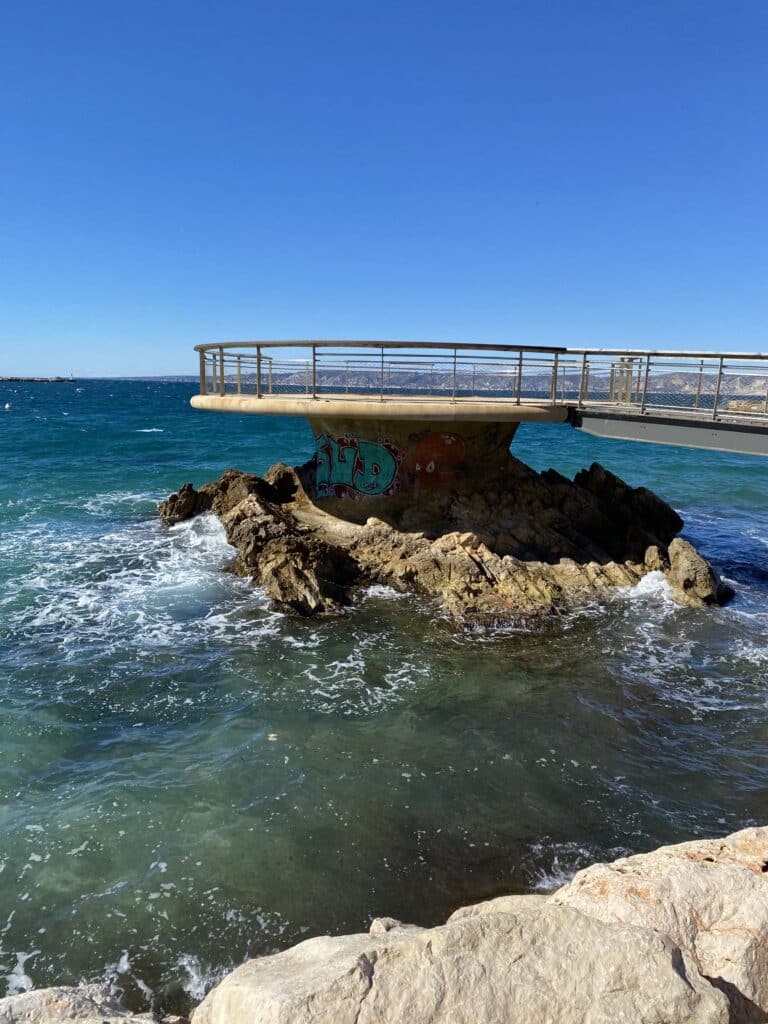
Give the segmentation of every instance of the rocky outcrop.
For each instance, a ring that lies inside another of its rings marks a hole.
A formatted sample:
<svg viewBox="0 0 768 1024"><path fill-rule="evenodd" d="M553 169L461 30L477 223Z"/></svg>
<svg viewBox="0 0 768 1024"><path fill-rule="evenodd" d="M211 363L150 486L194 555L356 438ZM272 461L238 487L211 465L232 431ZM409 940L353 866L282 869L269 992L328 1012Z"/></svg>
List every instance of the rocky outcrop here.
<svg viewBox="0 0 768 1024"><path fill-rule="evenodd" d="M511 458L502 483L492 478L485 492L458 489L401 512L396 522L370 517L362 524L327 513L314 502L314 467L311 463L297 470L278 464L263 478L228 469L219 480L196 490L188 483L159 506L160 515L171 525L209 509L219 516L238 555L236 568L262 586L277 607L309 615L337 612L350 601L356 587L378 582L435 598L443 610L458 620L524 622L562 612L578 604L598 599L614 588L633 585L651 570L665 572L680 603L695 605L722 603L730 594L710 565L686 542L676 537L683 523L670 507L645 488L633 489L596 463L571 481L551 470L541 474Z"/></svg>
<svg viewBox="0 0 768 1024"><path fill-rule="evenodd" d="M473 1022L528 1024L532 1022L615 1024L620 1021L654 1024L727 1024L727 998L699 976L691 959L670 940L649 929L599 922L578 912L557 907L536 905L458 919L432 930L396 925L368 934L310 939L283 953L251 961L228 976L193 1013L192 1024L297 1024L306 1020L318 1024L461 1024Z"/></svg>
<svg viewBox="0 0 768 1024"><path fill-rule="evenodd" d="M732 590L726 585L722 583L710 564L702 557L690 543L677 536L668 546L669 569L667 575L677 599L682 603L693 606L725 603L732 595Z"/></svg>
<svg viewBox="0 0 768 1024"><path fill-rule="evenodd" d="M227 976L192 1014L192 1024L300 1024L468 1024L472 1022L578 1024L695 1024L754 1024L768 1020L768 828L748 829L724 839L691 842L585 869L563 888L548 896L505 896L456 911L445 925L429 929L403 925L389 918L375 919L368 934L312 938L282 953L250 961Z"/></svg>
<svg viewBox="0 0 768 1024"><path fill-rule="evenodd" d="M0 1024L76 1024L184 1024L182 1018L168 1017L159 1022L155 1016L150 1014L133 1014L124 1008L119 1000L108 986L95 984L73 987L57 987L28 992L0 999Z"/></svg>

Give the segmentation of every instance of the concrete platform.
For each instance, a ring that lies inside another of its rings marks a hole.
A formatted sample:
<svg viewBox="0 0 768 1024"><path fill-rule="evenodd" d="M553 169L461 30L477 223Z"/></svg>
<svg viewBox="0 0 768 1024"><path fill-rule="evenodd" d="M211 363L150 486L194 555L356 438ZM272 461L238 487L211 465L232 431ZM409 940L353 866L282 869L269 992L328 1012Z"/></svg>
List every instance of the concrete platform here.
<svg viewBox="0 0 768 1024"><path fill-rule="evenodd" d="M193 395L191 405L197 409L233 413L304 416L311 419L322 418L387 421L400 420L448 423L453 422L479 423L566 422L569 407L527 400L517 404L507 398L492 399L460 398L452 400L419 396L411 397L386 395L382 398L334 396L312 398L294 395L258 397L254 395L206 395Z"/></svg>

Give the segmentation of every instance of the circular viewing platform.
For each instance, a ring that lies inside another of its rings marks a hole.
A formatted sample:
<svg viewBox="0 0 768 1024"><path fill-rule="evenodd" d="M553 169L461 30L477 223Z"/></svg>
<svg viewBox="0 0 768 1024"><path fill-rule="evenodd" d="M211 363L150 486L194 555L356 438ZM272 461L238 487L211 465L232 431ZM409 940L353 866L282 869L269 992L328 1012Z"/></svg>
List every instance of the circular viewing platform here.
<svg viewBox="0 0 768 1024"><path fill-rule="evenodd" d="M717 353L630 349L620 350L439 342L298 340L294 341L218 342L195 346L200 360L200 390L190 401L197 409L238 413L305 416L313 426L349 423L410 424L427 423L436 431L453 424L518 424L522 422L563 422L606 437L768 455L768 353Z"/></svg>
<svg viewBox="0 0 768 1024"><path fill-rule="evenodd" d="M391 397L330 395L315 398L292 394L255 396L251 395L205 395L192 396L191 403L194 408L211 411L302 416L309 418L323 417L365 419L414 420L453 422L564 422L569 414L567 406L526 399L519 404L511 404L508 400L467 397L452 398L413 396Z"/></svg>

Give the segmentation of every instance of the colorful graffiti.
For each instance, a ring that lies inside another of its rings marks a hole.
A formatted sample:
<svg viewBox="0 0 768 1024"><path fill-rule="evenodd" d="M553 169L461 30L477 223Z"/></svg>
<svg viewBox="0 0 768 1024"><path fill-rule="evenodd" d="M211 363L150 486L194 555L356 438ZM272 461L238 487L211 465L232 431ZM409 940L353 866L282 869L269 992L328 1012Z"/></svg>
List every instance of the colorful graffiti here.
<svg viewBox="0 0 768 1024"><path fill-rule="evenodd" d="M318 496L347 497L355 498L370 495L388 496L393 494L400 488L399 468L404 456L389 440L374 442L360 439L350 434L334 439L329 433L315 437L317 454L316 471L316 486Z"/></svg>
<svg viewBox="0 0 768 1024"><path fill-rule="evenodd" d="M407 464L409 480L417 491L421 488L436 489L464 478L465 441L456 433L440 432L429 432L411 439L415 442L409 446Z"/></svg>

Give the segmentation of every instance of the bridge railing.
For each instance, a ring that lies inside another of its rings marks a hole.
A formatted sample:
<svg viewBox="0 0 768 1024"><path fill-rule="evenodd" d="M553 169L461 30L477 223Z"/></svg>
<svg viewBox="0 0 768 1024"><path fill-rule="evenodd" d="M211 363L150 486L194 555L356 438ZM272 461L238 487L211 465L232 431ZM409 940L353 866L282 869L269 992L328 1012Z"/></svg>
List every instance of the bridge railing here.
<svg viewBox="0 0 768 1024"><path fill-rule="evenodd" d="M566 405L587 409L616 408L640 415L653 412L711 417L768 417L768 355L664 352L641 350L572 349L525 346L404 342L295 341L291 342L228 342L196 346L200 359L200 390L202 394L267 397L341 398L464 401L477 400Z"/></svg>

